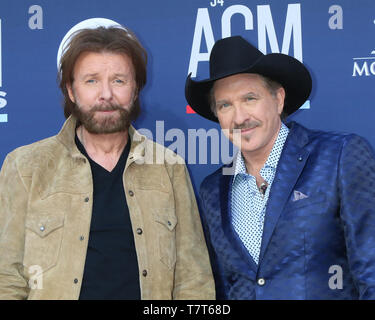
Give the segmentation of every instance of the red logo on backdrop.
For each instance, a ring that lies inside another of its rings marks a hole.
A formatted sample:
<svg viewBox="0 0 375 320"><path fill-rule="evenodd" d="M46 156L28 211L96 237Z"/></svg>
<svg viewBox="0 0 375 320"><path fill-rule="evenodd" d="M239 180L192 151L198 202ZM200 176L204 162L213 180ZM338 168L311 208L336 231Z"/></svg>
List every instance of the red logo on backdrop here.
<svg viewBox="0 0 375 320"><path fill-rule="evenodd" d="M189 114L195 114L196 113L188 104L186 107L186 113Z"/></svg>

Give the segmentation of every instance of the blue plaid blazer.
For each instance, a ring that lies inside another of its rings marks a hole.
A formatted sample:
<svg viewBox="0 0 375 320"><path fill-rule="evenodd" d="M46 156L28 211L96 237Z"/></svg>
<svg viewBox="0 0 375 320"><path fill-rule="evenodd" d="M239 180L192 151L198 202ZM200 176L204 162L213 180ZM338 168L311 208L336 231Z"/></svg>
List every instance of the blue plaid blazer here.
<svg viewBox="0 0 375 320"><path fill-rule="evenodd" d="M205 178L201 185L200 191L202 219L214 274L218 299L375 299L375 157L371 146L362 138L353 134L341 134L310 130L292 121L288 126L290 131L279 161L267 206L259 263L256 265L231 226L230 198L233 175L222 175L222 168ZM304 195L296 198L296 194Z"/></svg>

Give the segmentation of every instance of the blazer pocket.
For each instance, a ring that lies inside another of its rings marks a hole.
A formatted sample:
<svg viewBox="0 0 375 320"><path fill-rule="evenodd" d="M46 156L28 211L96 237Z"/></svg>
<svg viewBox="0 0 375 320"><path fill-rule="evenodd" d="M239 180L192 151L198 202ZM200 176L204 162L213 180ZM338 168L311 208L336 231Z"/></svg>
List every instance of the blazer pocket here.
<svg viewBox="0 0 375 320"><path fill-rule="evenodd" d="M177 219L175 215L174 209L168 208L164 209L155 209L154 211L155 221L157 222L157 226L156 230L157 234L160 260L170 269L174 268L176 261L176 231Z"/></svg>
<svg viewBox="0 0 375 320"><path fill-rule="evenodd" d="M286 208L284 209L287 211L292 211L320 203L327 201L326 200L326 194L322 192L318 192L320 193L314 194L312 195L307 198L304 198L296 201L290 200Z"/></svg>
<svg viewBox="0 0 375 320"><path fill-rule="evenodd" d="M24 261L24 267L29 268L32 266L37 266L41 268L42 272L44 272L56 265L60 251L63 236L64 216L60 215L33 214L29 214L26 223Z"/></svg>

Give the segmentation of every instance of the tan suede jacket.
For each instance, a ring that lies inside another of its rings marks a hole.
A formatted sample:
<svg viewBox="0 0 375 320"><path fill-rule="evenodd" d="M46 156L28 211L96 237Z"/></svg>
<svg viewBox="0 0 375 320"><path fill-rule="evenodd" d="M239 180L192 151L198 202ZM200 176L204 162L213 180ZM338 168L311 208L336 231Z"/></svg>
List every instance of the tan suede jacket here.
<svg viewBox="0 0 375 320"><path fill-rule="evenodd" d="M71 116L65 123L58 135L15 150L6 157L0 175L0 299L79 299L91 222L93 187L90 164L77 148L74 141L76 120ZM183 160L171 151L147 139L131 127L129 133L132 141L131 148L123 175L123 182L133 230L139 269L139 276L142 299L215 299L214 283L196 201L187 170Z"/></svg>

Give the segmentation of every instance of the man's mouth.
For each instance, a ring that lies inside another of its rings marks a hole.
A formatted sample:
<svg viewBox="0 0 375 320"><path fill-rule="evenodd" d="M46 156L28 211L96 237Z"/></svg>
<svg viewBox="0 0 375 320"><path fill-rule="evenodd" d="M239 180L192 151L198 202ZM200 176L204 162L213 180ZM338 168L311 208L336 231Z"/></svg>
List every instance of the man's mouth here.
<svg viewBox="0 0 375 320"><path fill-rule="evenodd" d="M255 127L245 128L241 129L241 134L243 134L248 133L254 130L257 126L253 126Z"/></svg>
<svg viewBox="0 0 375 320"><path fill-rule="evenodd" d="M250 122L252 123L248 123L236 126L232 131L232 133L235 132L241 132L241 134L249 133L255 130L260 124L261 123L255 122Z"/></svg>
<svg viewBox="0 0 375 320"><path fill-rule="evenodd" d="M96 112L110 113L115 111L117 110L111 110L113 109L109 110L99 110Z"/></svg>

